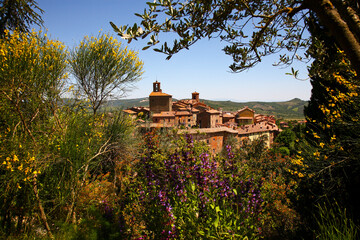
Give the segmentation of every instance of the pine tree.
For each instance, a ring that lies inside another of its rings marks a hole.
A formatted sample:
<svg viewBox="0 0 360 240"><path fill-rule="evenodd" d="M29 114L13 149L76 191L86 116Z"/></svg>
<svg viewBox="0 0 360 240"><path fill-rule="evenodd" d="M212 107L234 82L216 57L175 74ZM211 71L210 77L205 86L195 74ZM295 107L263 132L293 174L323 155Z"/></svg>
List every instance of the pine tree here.
<svg viewBox="0 0 360 240"><path fill-rule="evenodd" d="M29 27L33 24L40 25L44 24L40 14L44 11L37 5L36 1L32 0L0 0L0 37L4 37L4 30L14 30L16 29L21 32L29 32Z"/></svg>

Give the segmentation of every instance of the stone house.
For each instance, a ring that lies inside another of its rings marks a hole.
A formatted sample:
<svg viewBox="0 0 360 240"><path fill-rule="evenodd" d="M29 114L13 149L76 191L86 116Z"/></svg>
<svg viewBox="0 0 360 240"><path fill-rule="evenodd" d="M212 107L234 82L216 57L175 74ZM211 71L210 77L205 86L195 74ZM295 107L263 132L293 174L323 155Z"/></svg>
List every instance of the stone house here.
<svg viewBox="0 0 360 240"><path fill-rule="evenodd" d="M177 126L182 126L190 128L196 124L196 118L194 119L193 113L192 113L189 111L177 111L175 114L175 122Z"/></svg>
<svg viewBox="0 0 360 240"><path fill-rule="evenodd" d="M238 110L236 114L235 115L235 120L238 125L238 126L252 124L254 123L254 119L255 111L247 107L243 107L245 108Z"/></svg>
<svg viewBox="0 0 360 240"><path fill-rule="evenodd" d="M160 123L164 125L162 126L174 127L175 125L175 112L173 111L167 111L165 112L155 113L152 115L152 119L153 123Z"/></svg>
<svg viewBox="0 0 360 240"><path fill-rule="evenodd" d="M229 112L222 112L221 116L222 120L223 125L224 124L229 123L235 123L235 115L233 113Z"/></svg>
<svg viewBox="0 0 360 240"><path fill-rule="evenodd" d="M212 109L208 110L206 110L199 113L197 119L198 126L201 128L215 128L217 125L222 123L221 121L220 112L216 110Z"/></svg>

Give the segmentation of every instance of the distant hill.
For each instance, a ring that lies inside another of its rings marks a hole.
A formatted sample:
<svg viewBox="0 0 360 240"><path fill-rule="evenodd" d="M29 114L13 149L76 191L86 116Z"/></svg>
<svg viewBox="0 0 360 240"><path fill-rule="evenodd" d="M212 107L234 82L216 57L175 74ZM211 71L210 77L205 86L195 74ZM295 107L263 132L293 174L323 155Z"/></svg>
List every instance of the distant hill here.
<svg viewBox="0 0 360 240"><path fill-rule="evenodd" d="M212 107L216 109L222 108L225 111L235 111L247 106L252 109L257 113L269 115L273 115L277 118L292 119L303 119L304 117L303 111L308 102L297 98L295 98L289 101L279 102L246 102L242 103L229 101L221 101L201 100L205 103Z"/></svg>
<svg viewBox="0 0 360 240"><path fill-rule="evenodd" d="M279 102L245 102L221 101L216 101L201 99L201 101L216 109L221 109L225 111L235 111L247 106L252 109L257 113L269 115L273 115L277 118L292 119L304 119L303 110L305 105L307 105L307 102L297 98L295 98L289 101ZM115 100L109 101L107 107L114 108L121 108L125 109L131 107L138 106L149 107L149 100L147 96L146 98L128 99ZM177 99L172 99L175 101Z"/></svg>
<svg viewBox="0 0 360 240"><path fill-rule="evenodd" d="M120 107L124 109L132 107L140 107L140 106L144 107L148 107L149 105L149 98L147 97L144 98L128 99L112 100L108 102L107 106L110 107Z"/></svg>

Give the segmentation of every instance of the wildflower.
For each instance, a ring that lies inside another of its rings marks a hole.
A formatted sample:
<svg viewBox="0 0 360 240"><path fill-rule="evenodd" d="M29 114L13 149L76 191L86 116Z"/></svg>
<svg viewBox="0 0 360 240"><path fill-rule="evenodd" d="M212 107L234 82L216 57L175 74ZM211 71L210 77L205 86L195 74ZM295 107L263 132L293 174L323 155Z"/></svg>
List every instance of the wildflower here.
<svg viewBox="0 0 360 240"><path fill-rule="evenodd" d="M320 138L320 136L315 132L314 131L313 136L316 138Z"/></svg>
<svg viewBox="0 0 360 240"><path fill-rule="evenodd" d="M314 152L313 154L315 157L319 157L320 156L320 152L316 151L318 152Z"/></svg>

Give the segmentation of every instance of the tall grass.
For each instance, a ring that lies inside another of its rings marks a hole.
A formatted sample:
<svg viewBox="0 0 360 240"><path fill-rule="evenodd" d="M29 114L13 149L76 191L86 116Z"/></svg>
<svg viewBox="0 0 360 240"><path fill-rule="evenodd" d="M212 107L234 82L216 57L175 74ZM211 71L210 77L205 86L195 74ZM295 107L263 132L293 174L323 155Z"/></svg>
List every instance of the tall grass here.
<svg viewBox="0 0 360 240"><path fill-rule="evenodd" d="M316 220L318 227L317 233L315 231L316 239L327 240L354 240L360 237L358 232L359 228L353 221L346 212L346 208L342 208L337 202L331 204L329 203L317 204L318 212L318 217L317 215Z"/></svg>

